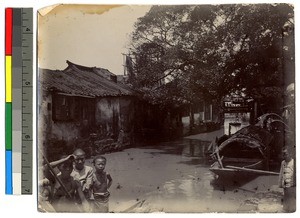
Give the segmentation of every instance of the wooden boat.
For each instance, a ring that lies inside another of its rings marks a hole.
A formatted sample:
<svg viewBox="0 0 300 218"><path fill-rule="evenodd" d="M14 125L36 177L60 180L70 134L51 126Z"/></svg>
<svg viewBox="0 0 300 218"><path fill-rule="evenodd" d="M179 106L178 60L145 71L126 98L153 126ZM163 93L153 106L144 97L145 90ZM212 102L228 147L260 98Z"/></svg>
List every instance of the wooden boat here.
<svg viewBox="0 0 300 218"><path fill-rule="evenodd" d="M213 166L210 169L212 172L220 177L226 177L237 178L241 178L264 175L279 175L279 173L277 172L270 171L264 170L254 169L246 167L239 167L227 165L223 168L218 166L217 167Z"/></svg>
<svg viewBox="0 0 300 218"><path fill-rule="evenodd" d="M210 155L216 160L209 169L218 176L228 176L233 177L237 176L258 175L277 175L280 173L270 171L270 162L273 158L272 143L274 136L271 132L264 128L259 125L250 125L240 130L218 145L216 144L213 149L213 153Z"/></svg>

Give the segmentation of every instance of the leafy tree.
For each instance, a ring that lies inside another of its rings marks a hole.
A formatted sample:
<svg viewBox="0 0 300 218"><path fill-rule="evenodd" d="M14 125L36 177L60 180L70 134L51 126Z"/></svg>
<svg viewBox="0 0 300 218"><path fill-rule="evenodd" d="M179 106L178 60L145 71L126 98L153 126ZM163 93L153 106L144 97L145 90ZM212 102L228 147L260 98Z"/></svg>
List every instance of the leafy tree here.
<svg viewBox="0 0 300 218"><path fill-rule="evenodd" d="M146 98L152 102L166 106L175 105L193 104L201 100L209 100L214 99L220 103L225 95L238 91L244 93L248 96L266 104L270 108L279 108L283 102L279 100L286 85L284 81L287 69L294 73L294 67L287 68L285 63L294 64L294 35L293 6L286 4L265 4L251 5L238 4L234 5L199 5L177 6L153 6L150 11L135 24L135 30L132 35L131 52L135 60L134 70L135 78L130 81L135 88L143 91Z"/></svg>

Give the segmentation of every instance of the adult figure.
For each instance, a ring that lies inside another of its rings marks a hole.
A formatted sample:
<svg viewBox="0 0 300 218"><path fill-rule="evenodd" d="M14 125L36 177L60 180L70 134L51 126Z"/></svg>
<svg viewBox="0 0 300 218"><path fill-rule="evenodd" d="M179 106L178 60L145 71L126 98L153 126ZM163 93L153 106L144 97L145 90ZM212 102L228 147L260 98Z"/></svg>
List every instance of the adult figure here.
<svg viewBox="0 0 300 218"><path fill-rule="evenodd" d="M286 212L295 212L296 208L296 191L295 178L296 180L295 173L295 164L294 160L291 155L288 148L285 147L283 150L283 155L284 159L281 164L280 174L279 179L279 187L283 188L284 192L283 201L283 210Z"/></svg>

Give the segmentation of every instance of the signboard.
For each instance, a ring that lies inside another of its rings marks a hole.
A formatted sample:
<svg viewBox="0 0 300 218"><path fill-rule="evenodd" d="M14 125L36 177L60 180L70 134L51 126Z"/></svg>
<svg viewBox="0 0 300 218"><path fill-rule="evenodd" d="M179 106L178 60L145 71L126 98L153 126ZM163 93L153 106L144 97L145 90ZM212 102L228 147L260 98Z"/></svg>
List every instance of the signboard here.
<svg viewBox="0 0 300 218"><path fill-rule="evenodd" d="M243 101L234 99L233 101L224 101L223 108L224 106L224 112L227 113L237 113L250 112L251 110L251 108L248 102L247 102L242 99L242 100Z"/></svg>

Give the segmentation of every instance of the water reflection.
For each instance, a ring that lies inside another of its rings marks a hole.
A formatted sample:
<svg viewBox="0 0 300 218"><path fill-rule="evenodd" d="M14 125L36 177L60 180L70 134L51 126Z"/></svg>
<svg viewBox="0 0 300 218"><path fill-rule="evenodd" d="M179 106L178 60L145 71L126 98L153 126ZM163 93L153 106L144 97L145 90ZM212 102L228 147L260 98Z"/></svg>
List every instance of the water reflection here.
<svg viewBox="0 0 300 218"><path fill-rule="evenodd" d="M183 198L193 199L204 198L208 199L212 198L213 188L210 183L213 178L212 174L208 172L204 174L202 178L197 178L191 175L187 176L186 178L180 179L176 179L165 182L163 186L162 192L160 194L165 198L171 199L174 198Z"/></svg>
<svg viewBox="0 0 300 218"><path fill-rule="evenodd" d="M257 175L242 175L244 176L240 176L230 177L231 176L223 177L217 177L217 176L212 180L211 181L211 185L215 190L226 191L232 191L238 189L251 181L258 177Z"/></svg>
<svg viewBox="0 0 300 218"><path fill-rule="evenodd" d="M208 171L207 166L200 167L204 165L210 165L209 157L207 152L208 148L211 143L210 141L203 141L195 139L184 139L181 144L182 151L181 155L186 158L177 163L185 163L183 164L198 166L195 169L196 175L188 175L183 178L179 179L170 180L165 182L162 189L160 193L164 198L173 199L179 198L188 199L211 199L213 196L214 188L211 184L214 179L214 175L212 172Z"/></svg>
<svg viewBox="0 0 300 218"><path fill-rule="evenodd" d="M183 144L183 146L182 155L192 157L206 158L207 156L207 151L208 147L211 142L205 141L204 141L189 139L184 140L187 142Z"/></svg>
<svg viewBox="0 0 300 218"><path fill-rule="evenodd" d="M236 177L234 178L220 179L212 172L208 170L213 161L210 157L207 151L211 142L194 139L184 139L179 141L173 142L161 143L160 146L152 146L158 150L148 152L154 157L161 155L178 155L183 157L177 159L176 163L187 165L194 167L194 171L188 175L184 175L182 178L165 181L161 189L159 189L157 194L164 198L170 199L175 198L204 198L209 199L213 198L213 193L218 192L231 191L235 190L254 179L251 177L244 178ZM175 168L182 168L179 166Z"/></svg>

